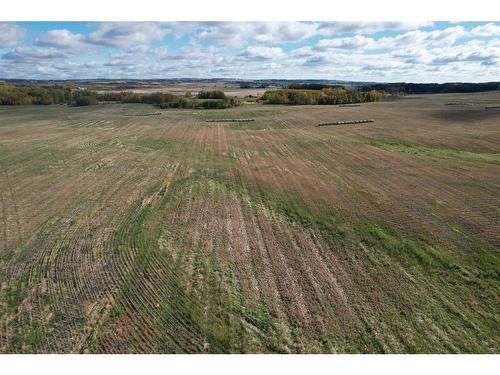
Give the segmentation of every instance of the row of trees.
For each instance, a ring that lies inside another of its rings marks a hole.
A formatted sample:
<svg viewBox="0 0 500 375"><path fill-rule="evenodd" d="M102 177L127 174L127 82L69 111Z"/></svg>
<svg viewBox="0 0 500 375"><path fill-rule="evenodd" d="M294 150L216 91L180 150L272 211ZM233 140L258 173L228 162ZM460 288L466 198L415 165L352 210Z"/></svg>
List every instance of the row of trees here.
<svg viewBox="0 0 500 375"><path fill-rule="evenodd" d="M222 109L234 107L239 105L240 103L237 99L233 98L215 99L210 99L202 100L180 97L177 101L173 102L166 102L158 106L161 108L175 108L206 109Z"/></svg>
<svg viewBox="0 0 500 375"><path fill-rule="evenodd" d="M152 104L164 108L191 108L220 109L233 107L239 105L238 99L226 97L223 91L201 91L195 99L188 91L184 97L177 96L172 94L157 92L149 94L144 94L129 92L112 92L99 94L97 97L98 101L103 102L139 103Z"/></svg>
<svg viewBox="0 0 500 375"><path fill-rule="evenodd" d="M74 106L85 106L98 104L100 102L137 103L142 103L155 105L164 108L196 108L219 109L233 107L239 105L238 99L226 97L223 91L201 91L197 98L193 98L190 92L186 93L185 97L180 97L172 94L157 92L149 94L145 94L130 92L109 92L99 93L88 90L73 89L68 87L16 86L0 84L0 105L17 105L38 104L42 105L59 104L66 104Z"/></svg>
<svg viewBox="0 0 500 375"><path fill-rule="evenodd" d="M71 89L56 86L52 87L28 86L19 86L3 84L0 84L0 105L12 105L35 104L43 105L67 103L71 101L73 96Z"/></svg>
<svg viewBox="0 0 500 375"><path fill-rule="evenodd" d="M201 90L197 95L199 99L225 99L226 97L224 92L220 90L209 91L205 91Z"/></svg>
<svg viewBox="0 0 500 375"><path fill-rule="evenodd" d="M325 88L321 90L305 90L289 89L266 91L262 98L268 104L306 105L317 105L346 104L368 102L378 101L382 98L383 94L382 92L375 90L368 91L350 90L342 88Z"/></svg>
<svg viewBox="0 0 500 375"><path fill-rule="evenodd" d="M122 92L110 92L100 93L96 96L99 102L109 102L132 103L141 103L148 104L159 105L170 102L175 102L179 101L179 97L173 94L157 92L149 94L136 93L132 92L124 91Z"/></svg>
<svg viewBox="0 0 500 375"><path fill-rule="evenodd" d="M292 83L285 87L289 89L310 90L322 90L326 88L343 88L343 86L337 85L331 85L316 83Z"/></svg>
<svg viewBox="0 0 500 375"><path fill-rule="evenodd" d="M0 84L0 105L39 105L66 104L76 106L82 106L98 104L98 95L94 92L86 90L72 89L68 87L64 87L20 86Z"/></svg>
<svg viewBox="0 0 500 375"><path fill-rule="evenodd" d="M234 107L239 106L240 104L239 100L235 98L230 97L232 98L225 97L224 99L208 100L200 101L199 105L201 108L208 109L222 109Z"/></svg>
<svg viewBox="0 0 500 375"><path fill-rule="evenodd" d="M447 93L466 93L473 92L494 91L500 89L500 82L474 83L467 83L458 82L454 83L445 83L441 84L435 83L382 83L365 86L360 89L364 91L377 90L385 91L390 94L424 94Z"/></svg>

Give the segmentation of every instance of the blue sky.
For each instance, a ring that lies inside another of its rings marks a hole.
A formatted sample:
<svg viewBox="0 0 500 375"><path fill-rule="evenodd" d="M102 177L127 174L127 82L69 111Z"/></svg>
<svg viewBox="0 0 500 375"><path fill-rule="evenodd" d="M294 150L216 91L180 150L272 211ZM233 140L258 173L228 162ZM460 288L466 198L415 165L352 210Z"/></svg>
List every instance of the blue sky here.
<svg viewBox="0 0 500 375"><path fill-rule="evenodd" d="M236 22L172 22L168 23L146 22L137 23L67 22L0 22L0 78L58 79L91 78L230 78L253 79L285 78L292 79L330 79L364 81L404 81L427 82L464 81L474 82L500 80L500 22Z"/></svg>

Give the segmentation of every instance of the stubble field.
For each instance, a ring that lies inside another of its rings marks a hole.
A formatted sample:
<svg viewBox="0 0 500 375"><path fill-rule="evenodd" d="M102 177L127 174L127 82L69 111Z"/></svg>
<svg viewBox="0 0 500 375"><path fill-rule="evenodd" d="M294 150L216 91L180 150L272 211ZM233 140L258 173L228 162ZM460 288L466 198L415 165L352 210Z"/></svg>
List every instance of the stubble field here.
<svg viewBox="0 0 500 375"><path fill-rule="evenodd" d="M78 108L62 106L0 107L0 352L155 353L252 352L317 353L374 352L411 353L498 352L500 348L500 109L484 109L500 101L500 92L486 94L421 96L351 107L246 105L226 110L158 110L148 105L112 104ZM321 122L374 119L374 123L317 127ZM225 118L255 118L251 123L205 122Z"/></svg>

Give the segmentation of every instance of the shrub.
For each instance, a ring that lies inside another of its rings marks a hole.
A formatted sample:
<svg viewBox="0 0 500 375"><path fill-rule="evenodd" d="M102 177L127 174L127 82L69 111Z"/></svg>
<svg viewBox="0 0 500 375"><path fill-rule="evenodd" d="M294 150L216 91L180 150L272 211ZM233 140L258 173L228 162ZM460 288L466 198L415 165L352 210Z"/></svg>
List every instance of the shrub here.
<svg viewBox="0 0 500 375"><path fill-rule="evenodd" d="M206 109L224 109L234 107L239 105L239 101L234 98L227 98L223 99L219 99L205 100L201 102L200 107Z"/></svg>
<svg viewBox="0 0 500 375"><path fill-rule="evenodd" d="M84 106L93 105L97 104L97 99L95 95L79 95L74 98L73 103L74 106Z"/></svg>
<svg viewBox="0 0 500 375"><path fill-rule="evenodd" d="M226 97L224 92L220 90L215 90L213 91L200 91L198 94L198 98L201 99L225 99Z"/></svg>

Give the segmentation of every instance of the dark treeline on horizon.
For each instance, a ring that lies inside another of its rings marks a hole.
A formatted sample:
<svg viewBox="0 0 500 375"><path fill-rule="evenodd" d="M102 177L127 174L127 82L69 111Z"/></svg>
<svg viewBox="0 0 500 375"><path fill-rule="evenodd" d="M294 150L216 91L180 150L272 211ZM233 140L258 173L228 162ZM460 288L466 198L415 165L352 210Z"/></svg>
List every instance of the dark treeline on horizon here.
<svg viewBox="0 0 500 375"><path fill-rule="evenodd" d="M444 83L440 84L436 83L407 83L404 82L400 83L381 83L368 85L360 87L360 89L365 91L374 90L379 90L391 94L426 94L449 93L465 93L489 91L494 91L500 89L500 82L472 83L464 83L460 82L450 83Z"/></svg>
<svg viewBox="0 0 500 375"><path fill-rule="evenodd" d="M317 83L293 83L288 85L286 88L288 89L309 90L322 90L326 88L342 88L345 86L339 85L333 85Z"/></svg>

